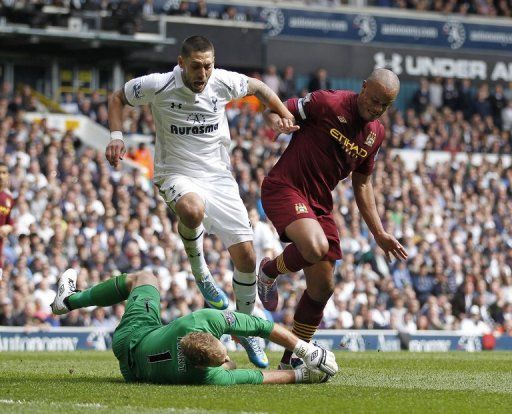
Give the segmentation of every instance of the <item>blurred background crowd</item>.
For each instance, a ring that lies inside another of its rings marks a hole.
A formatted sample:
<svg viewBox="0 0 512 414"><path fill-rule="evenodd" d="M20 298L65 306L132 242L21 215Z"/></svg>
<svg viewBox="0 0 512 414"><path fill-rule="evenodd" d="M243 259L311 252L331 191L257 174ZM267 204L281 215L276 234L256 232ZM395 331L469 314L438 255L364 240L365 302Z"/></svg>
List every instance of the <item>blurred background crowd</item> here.
<svg viewBox="0 0 512 414"><path fill-rule="evenodd" d="M512 334L512 167L500 161L479 163L453 161L429 165L424 157L412 170L392 149L408 149L511 154L512 85L473 84L469 81L422 79L406 111L391 109L382 119L388 135L375 166L374 181L377 205L385 227L399 239L409 252L408 262L387 262L373 241L355 203L349 179L340 183L334 193L334 214L339 229L344 259L336 264L336 289L326 308L321 328L394 329L410 333L419 330L461 330L467 334ZM104 309L94 308L71 312L63 317L52 317L49 305L53 301L56 278L68 267L80 269L78 286L81 290L119 273L150 269L161 281L162 319L167 322L204 306L176 228L178 224L148 178L138 169L112 169L101 152L83 145L73 132L52 130L44 122L25 122L24 114L40 106L28 87L16 92L5 82L0 93L0 158L8 165L15 206L12 213L15 229L4 242L4 269L0 287L0 325L39 326L80 326L115 327L123 312L123 304ZM230 106L228 113L231 128L233 172L254 227L257 257L278 255L283 247L260 204L260 187L263 178L285 149L290 137L282 136L273 143L273 133L265 127L256 101L243 100ZM301 272L282 276L279 280L280 302L277 311L270 314L258 306L260 314L289 326L306 283ZM292 67L279 74L273 65L257 75L285 99L330 85L326 72L312 78L307 89L296 90ZM232 297L232 264L220 240L209 234L204 245L207 263L219 284ZM105 97L68 94L61 108L71 113L83 113L106 127L106 104ZM126 134L154 135L153 119L148 108L125 108L123 129ZM130 148L129 157L147 159L149 150L144 144Z"/></svg>

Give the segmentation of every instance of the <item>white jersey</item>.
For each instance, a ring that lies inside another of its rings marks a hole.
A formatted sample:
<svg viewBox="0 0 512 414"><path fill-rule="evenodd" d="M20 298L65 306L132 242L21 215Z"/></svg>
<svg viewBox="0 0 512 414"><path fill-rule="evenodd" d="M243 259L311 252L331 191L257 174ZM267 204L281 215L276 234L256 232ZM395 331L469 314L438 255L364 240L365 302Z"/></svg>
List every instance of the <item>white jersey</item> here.
<svg viewBox="0 0 512 414"><path fill-rule="evenodd" d="M230 160L228 150L231 141L225 108L230 101L247 95L248 87L248 76L220 69L213 69L212 74L203 92L196 94L184 85L181 68L177 65L172 72L162 74L158 73L132 79L125 84L124 90L127 101L131 106L150 104L156 128L155 165L155 182L171 174L179 174L192 177L206 177L218 175L230 175Z"/></svg>

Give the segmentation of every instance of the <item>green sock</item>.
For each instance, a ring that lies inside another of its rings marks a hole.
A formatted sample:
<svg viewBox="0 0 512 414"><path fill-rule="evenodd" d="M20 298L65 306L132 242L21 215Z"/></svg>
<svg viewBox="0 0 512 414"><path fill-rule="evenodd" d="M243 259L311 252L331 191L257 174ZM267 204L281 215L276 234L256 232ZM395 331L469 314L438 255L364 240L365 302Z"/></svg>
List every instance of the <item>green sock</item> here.
<svg viewBox="0 0 512 414"><path fill-rule="evenodd" d="M77 309L95 305L96 306L110 306L121 302L127 299L130 293L126 283L127 274L121 274L121 275L102 282L88 289L73 294L67 298L66 303L69 309Z"/></svg>

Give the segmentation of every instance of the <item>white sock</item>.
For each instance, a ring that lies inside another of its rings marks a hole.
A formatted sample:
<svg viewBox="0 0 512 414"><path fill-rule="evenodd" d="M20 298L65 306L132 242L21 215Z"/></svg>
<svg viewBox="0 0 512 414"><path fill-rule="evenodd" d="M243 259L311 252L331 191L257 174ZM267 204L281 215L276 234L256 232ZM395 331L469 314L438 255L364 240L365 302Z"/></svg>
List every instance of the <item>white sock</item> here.
<svg viewBox="0 0 512 414"><path fill-rule="evenodd" d="M181 221L178 224L178 228L179 234L183 242L185 250L188 256L192 272L196 280L201 280L202 278L210 273L204 257L203 246L203 242L204 228L202 224L198 227L194 229L187 228Z"/></svg>
<svg viewBox="0 0 512 414"><path fill-rule="evenodd" d="M252 314L255 305L256 293L256 276L254 272L248 273L242 272L235 268L233 278L233 288L236 298L237 310L246 314Z"/></svg>

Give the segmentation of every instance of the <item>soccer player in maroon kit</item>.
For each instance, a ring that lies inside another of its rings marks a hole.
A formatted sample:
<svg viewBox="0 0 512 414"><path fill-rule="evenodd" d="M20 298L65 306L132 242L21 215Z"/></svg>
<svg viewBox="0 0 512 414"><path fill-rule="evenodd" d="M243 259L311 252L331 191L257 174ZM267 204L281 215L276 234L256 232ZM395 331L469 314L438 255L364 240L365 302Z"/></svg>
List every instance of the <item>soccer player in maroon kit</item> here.
<svg viewBox="0 0 512 414"><path fill-rule="evenodd" d="M352 184L356 203L369 229L389 260L391 254L402 261L408 257L405 249L393 236L385 231L377 211L371 178L377 154L385 135L384 127L378 120L396 98L400 85L397 76L387 69L377 69L363 82L360 94L343 90L322 90L311 93L300 99L291 99L286 102L300 129L296 130L288 147L264 180L262 186L262 201L264 209L284 242L291 242L275 260L264 258L261 262L258 275L258 294L265 308L272 311L276 309L278 300L276 281L277 275L304 270L307 287L299 302L294 316L293 333L305 341L310 341L322 320L324 308L333 291L334 286L333 275L335 261L342 258L339 235L332 214L333 202L331 193L340 181L352 174ZM284 128L281 117L267 110L264 115L268 125L278 132L293 132L290 128ZM286 351L281 361L281 368L289 368L291 352Z"/></svg>
<svg viewBox="0 0 512 414"><path fill-rule="evenodd" d="M4 163L0 162L0 279L2 278L3 268L3 244L4 238L6 238L13 229L13 223L10 215L13 205L13 197L8 189L9 181L9 176L8 167Z"/></svg>

